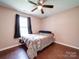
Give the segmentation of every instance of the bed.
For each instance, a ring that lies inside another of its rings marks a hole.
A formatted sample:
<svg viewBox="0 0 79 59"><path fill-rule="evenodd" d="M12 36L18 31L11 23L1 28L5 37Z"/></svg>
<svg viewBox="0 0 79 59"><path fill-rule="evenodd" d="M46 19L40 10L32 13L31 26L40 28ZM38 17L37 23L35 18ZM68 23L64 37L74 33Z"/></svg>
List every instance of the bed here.
<svg viewBox="0 0 79 59"><path fill-rule="evenodd" d="M40 51L49 45L54 42L55 38L54 40L54 34L52 33L43 33L41 32L37 34L29 34L25 36L24 36L20 39L24 42L28 49L27 48L27 53L29 57L29 59L32 59L37 56L37 52Z"/></svg>

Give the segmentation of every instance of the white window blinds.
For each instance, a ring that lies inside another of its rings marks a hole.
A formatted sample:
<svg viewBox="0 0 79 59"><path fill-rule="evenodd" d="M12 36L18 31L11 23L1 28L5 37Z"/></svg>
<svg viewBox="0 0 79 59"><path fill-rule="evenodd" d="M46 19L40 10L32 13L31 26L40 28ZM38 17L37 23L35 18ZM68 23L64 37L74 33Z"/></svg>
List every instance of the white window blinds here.
<svg viewBox="0 0 79 59"><path fill-rule="evenodd" d="M20 32L21 36L26 36L28 33L28 29L27 18L25 17L20 16Z"/></svg>

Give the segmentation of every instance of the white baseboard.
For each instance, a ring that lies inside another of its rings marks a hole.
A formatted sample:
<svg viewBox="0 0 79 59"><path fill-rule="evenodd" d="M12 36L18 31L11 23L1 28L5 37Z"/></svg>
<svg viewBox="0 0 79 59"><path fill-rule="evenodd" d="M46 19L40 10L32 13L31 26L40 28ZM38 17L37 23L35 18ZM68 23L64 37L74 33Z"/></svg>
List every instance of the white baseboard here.
<svg viewBox="0 0 79 59"><path fill-rule="evenodd" d="M0 50L1 51L8 49L21 45L20 43L18 44L16 44L8 47L2 48Z"/></svg>
<svg viewBox="0 0 79 59"><path fill-rule="evenodd" d="M66 46L77 49L79 50L79 47L74 46L66 44L61 42L56 41L54 42L65 46Z"/></svg>

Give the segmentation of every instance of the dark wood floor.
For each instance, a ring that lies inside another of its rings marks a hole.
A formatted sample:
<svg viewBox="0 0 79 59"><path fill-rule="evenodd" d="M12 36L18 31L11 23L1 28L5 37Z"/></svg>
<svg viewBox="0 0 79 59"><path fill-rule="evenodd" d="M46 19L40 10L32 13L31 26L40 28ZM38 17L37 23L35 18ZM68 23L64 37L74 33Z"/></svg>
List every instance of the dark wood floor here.
<svg viewBox="0 0 79 59"><path fill-rule="evenodd" d="M40 52L38 52L38 55L36 59L79 59L79 50L71 48L58 44L55 43L50 46L46 48ZM27 52L26 53L27 48L24 46L20 46L10 49L0 52L0 59L28 59Z"/></svg>

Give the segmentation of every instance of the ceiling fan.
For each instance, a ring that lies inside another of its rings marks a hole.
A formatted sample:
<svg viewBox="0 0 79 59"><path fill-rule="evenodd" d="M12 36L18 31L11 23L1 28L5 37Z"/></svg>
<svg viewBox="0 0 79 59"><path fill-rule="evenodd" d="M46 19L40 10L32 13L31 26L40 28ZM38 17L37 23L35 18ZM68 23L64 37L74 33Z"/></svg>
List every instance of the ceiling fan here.
<svg viewBox="0 0 79 59"><path fill-rule="evenodd" d="M53 8L55 6L53 5L44 5L44 3L48 0L38 0L38 2L36 3L30 0L27 1L30 3L36 5L36 7L32 10L30 11L33 12L37 9L39 9L43 15L44 13L43 7L48 8Z"/></svg>

